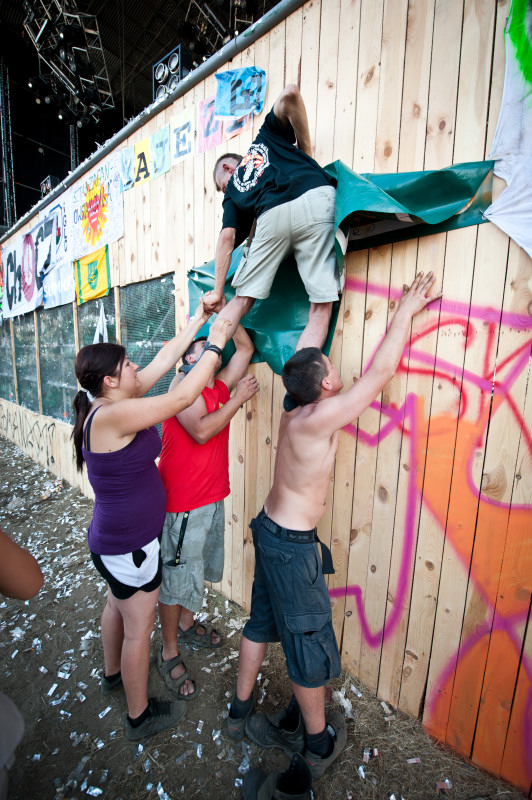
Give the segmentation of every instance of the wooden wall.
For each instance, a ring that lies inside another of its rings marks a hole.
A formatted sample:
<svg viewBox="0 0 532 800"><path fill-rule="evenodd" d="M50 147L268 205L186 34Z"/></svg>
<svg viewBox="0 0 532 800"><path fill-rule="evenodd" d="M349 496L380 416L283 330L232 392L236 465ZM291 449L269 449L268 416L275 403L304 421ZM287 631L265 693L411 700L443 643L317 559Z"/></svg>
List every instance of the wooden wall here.
<svg viewBox="0 0 532 800"><path fill-rule="evenodd" d="M522 250L490 223L348 255L346 262L346 284L331 355L346 386L366 368L387 327L401 289L420 270L434 269L445 293L440 309L429 309L415 319L411 340L397 373L378 402L342 433L320 537L331 546L337 572L329 579L335 626L345 667L386 701L422 719L429 732L478 764L529 792L532 778L532 628L529 624L532 578L532 391L527 391L530 366L532 263ZM487 158L500 107L505 59L503 34L510 0L312 0L227 65L227 69L254 64L267 70L266 111L287 82L299 82L306 102L316 158L324 165L338 157L358 172L389 172L443 168L453 163ZM213 189L211 174L215 158L227 149L244 152L262 122L256 117L252 132L171 169L167 176L124 193L125 235L111 247L112 283L120 286L176 271L176 321L182 326L187 309L186 270L212 258L221 218L221 199ZM262 390L233 420L230 444L232 493L226 504L226 569L219 590L247 609L254 565L249 520L260 508L271 483L283 389L279 378L261 363L254 367ZM65 441L68 427L1 401L2 432L67 480L76 480ZM212 75L130 137L124 146L140 141L181 110L216 92ZM42 452L27 440L32 425L41 432Z"/></svg>

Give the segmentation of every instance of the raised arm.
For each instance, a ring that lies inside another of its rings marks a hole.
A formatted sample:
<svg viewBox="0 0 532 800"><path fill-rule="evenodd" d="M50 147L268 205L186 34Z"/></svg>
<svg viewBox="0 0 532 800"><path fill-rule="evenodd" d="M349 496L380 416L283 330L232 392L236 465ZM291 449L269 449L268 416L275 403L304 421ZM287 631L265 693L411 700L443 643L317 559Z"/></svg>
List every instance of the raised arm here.
<svg viewBox="0 0 532 800"><path fill-rule="evenodd" d="M36 559L25 549L16 544L4 531L0 530L0 592L7 597L24 600L28 600L36 595L42 586L43 582L43 575Z"/></svg>
<svg viewBox="0 0 532 800"><path fill-rule="evenodd" d="M212 314L205 310L201 299L194 315L189 322L173 339L166 343L150 363L137 373L140 385L137 397L143 397L157 382L160 378L172 369L192 342L201 328Z"/></svg>
<svg viewBox="0 0 532 800"><path fill-rule="evenodd" d="M216 247L215 258L215 288L203 297L204 308L211 313L219 311L224 293L225 283L229 269L235 244L236 228L228 227L222 229L219 235Z"/></svg>
<svg viewBox="0 0 532 800"><path fill-rule="evenodd" d="M410 332L412 318L431 302L441 297L441 292L434 295L429 294L436 278L431 271L425 277L421 271L415 279L410 287L403 295L386 335L374 356L369 368L349 390L336 396L323 399L317 404L315 412L307 417L316 434L328 436L351 422L367 409L394 375L399 363Z"/></svg>
<svg viewBox="0 0 532 800"><path fill-rule="evenodd" d="M217 379L223 381L231 392L246 373L255 348L246 330L239 323L232 338L235 345L235 352L225 367L217 373Z"/></svg>
<svg viewBox="0 0 532 800"><path fill-rule="evenodd" d="M259 385L256 377L250 374L244 377L238 382L235 393L222 407L211 413L207 413L207 407L201 394L192 405L177 415L179 421L192 438L199 444L203 444L221 431L226 426L241 407L259 391Z"/></svg>
<svg viewBox="0 0 532 800"><path fill-rule="evenodd" d="M94 426L104 433L106 427L113 436L125 437L156 424L177 414L194 402L210 379L218 362L218 351L206 350L192 371L169 392L159 396L127 399L105 405L95 418ZM230 324L228 320L217 318L209 330L209 342L221 350L225 346L227 339L227 332Z"/></svg>
<svg viewBox="0 0 532 800"><path fill-rule="evenodd" d="M305 105L298 87L294 84L289 84L284 89L274 104L274 113L279 120L286 126L291 125L294 130L297 140L298 147L308 155L312 157L312 148Z"/></svg>

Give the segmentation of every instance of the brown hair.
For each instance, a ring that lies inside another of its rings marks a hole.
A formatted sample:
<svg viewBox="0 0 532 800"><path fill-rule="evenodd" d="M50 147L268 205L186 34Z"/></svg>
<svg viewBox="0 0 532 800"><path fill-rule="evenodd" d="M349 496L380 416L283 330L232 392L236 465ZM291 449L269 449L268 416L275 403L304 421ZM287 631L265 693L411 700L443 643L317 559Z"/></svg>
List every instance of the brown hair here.
<svg viewBox="0 0 532 800"><path fill-rule="evenodd" d="M111 375L120 375L126 355L126 350L122 345L111 343L99 343L85 346L78 352L74 364L75 374L82 388L76 394L73 401L75 420L72 436L76 455L76 463L78 471L82 471L84 459L82 454L83 432L85 421L89 413L92 402L89 398L87 392L91 394L94 399L101 396L104 377Z"/></svg>

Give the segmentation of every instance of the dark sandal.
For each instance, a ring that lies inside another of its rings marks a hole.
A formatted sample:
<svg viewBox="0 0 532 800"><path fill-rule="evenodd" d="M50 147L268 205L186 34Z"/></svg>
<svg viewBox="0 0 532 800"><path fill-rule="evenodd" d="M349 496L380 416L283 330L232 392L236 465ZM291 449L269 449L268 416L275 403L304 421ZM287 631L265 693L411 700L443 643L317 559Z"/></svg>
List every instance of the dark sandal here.
<svg viewBox="0 0 532 800"><path fill-rule="evenodd" d="M213 648L218 648L222 646L223 642L221 635L215 628L208 628L202 623L197 622L184 631L179 626L178 631L178 640L183 643L187 643L193 645L198 648L207 647ZM216 643L212 643L212 636L213 634L219 637L220 641ZM205 628L205 633L201 634L197 632L199 627Z"/></svg>
<svg viewBox="0 0 532 800"><path fill-rule="evenodd" d="M162 652L158 650L156 661L158 671L166 687L172 695L178 700L185 701L189 701L195 698L198 694L198 690L196 686L196 682L190 675L187 670L185 663L179 655L167 661L162 660ZM194 686L194 691L186 695L180 693L180 687L189 679ZM171 671L181 663L185 670L183 674L177 678L171 678Z"/></svg>

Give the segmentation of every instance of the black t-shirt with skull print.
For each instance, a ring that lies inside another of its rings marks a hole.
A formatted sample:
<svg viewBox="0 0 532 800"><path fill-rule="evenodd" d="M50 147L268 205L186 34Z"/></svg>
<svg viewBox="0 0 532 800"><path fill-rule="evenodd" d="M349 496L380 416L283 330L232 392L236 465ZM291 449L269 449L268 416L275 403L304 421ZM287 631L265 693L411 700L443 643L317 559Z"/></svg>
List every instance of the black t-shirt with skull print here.
<svg viewBox="0 0 532 800"><path fill-rule="evenodd" d="M312 189L321 186L335 185L333 181L315 160L295 146L296 137L292 126L285 127L275 115L272 107L260 129L257 137L246 154L238 165L227 185L223 205L223 217L222 228L231 227L237 229L236 243L242 241L249 231L253 220L269 209L297 198Z"/></svg>

